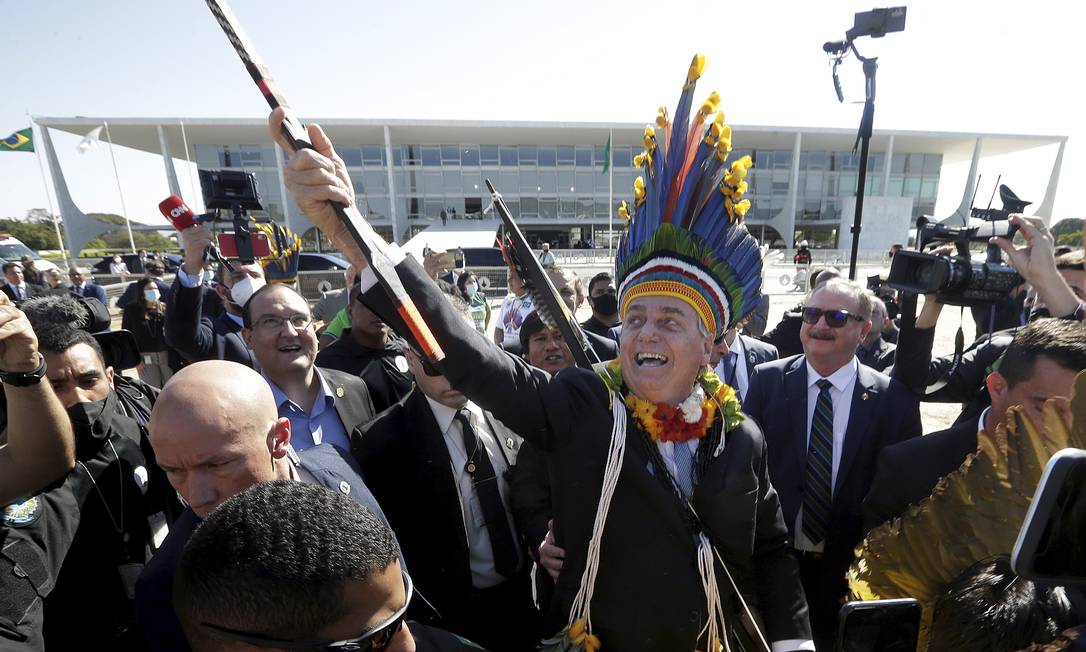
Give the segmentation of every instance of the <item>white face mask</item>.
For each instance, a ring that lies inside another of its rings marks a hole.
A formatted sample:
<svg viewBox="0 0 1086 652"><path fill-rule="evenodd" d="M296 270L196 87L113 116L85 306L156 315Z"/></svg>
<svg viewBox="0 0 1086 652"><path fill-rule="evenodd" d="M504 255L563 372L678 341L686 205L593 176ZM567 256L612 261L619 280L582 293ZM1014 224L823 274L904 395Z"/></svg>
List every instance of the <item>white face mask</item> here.
<svg viewBox="0 0 1086 652"><path fill-rule="evenodd" d="M151 302L158 302L160 299L160 291L156 288L153 287L145 289L144 294L146 301Z"/></svg>
<svg viewBox="0 0 1086 652"><path fill-rule="evenodd" d="M230 292L232 300L237 306L244 306L245 304L254 293L266 284L266 280L255 278L247 275L235 283L231 288Z"/></svg>
<svg viewBox="0 0 1086 652"><path fill-rule="evenodd" d="M478 289L478 285L475 283L469 283L464 286L465 293L470 297L473 296L477 293Z"/></svg>

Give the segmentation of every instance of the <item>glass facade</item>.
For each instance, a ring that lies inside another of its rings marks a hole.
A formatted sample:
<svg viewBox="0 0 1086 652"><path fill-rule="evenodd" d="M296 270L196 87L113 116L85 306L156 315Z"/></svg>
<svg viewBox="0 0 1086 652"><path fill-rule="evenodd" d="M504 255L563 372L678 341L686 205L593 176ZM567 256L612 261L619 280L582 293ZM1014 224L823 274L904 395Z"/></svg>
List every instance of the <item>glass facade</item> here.
<svg viewBox="0 0 1086 652"><path fill-rule="evenodd" d="M555 227L527 224L527 230L567 230L583 221L605 226L608 218L608 174L603 172L604 146L593 144L544 145L526 144L394 144L389 162L384 143L339 144L337 148L353 182L359 209L380 225L389 225L393 202L403 230L412 233L425 225L424 220L478 218L490 203L483 179L490 178L504 197L515 218L555 220ZM836 247L843 207L855 196L860 156L849 151L803 150L797 165L795 227L798 236L811 239L826 247ZM871 154L865 191L869 195L914 198L913 217L933 213L943 155L935 153L894 153L891 159L887 188L883 188L887 162L884 151ZM748 178L751 207L746 219L754 226L766 223L790 206L792 149L733 150L732 160L750 153L755 164ZM255 173L267 213L278 220L284 217L275 154L271 145L195 145L197 163L200 168L234 168ZM640 148L614 147L612 151L614 204L632 197L632 183L640 171L632 167L632 157ZM395 193L390 192L388 171L391 164ZM579 229L586 239L592 236L590 229Z"/></svg>

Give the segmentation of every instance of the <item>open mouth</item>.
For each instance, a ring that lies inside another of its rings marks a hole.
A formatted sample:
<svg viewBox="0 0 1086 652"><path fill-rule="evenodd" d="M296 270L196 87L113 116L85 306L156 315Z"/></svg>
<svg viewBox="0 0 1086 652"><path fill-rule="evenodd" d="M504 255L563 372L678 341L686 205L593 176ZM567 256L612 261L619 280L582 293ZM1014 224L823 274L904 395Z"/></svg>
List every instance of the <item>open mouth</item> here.
<svg viewBox="0 0 1086 652"><path fill-rule="evenodd" d="M295 353L301 351L301 346L296 344L290 345L281 346L277 349L281 352L288 353Z"/></svg>
<svg viewBox="0 0 1086 652"><path fill-rule="evenodd" d="M636 364L640 367L658 367L666 365L669 360L666 356L656 353L638 353L635 358Z"/></svg>
<svg viewBox="0 0 1086 652"><path fill-rule="evenodd" d="M561 354L549 354L544 357L544 362L563 362L566 358Z"/></svg>

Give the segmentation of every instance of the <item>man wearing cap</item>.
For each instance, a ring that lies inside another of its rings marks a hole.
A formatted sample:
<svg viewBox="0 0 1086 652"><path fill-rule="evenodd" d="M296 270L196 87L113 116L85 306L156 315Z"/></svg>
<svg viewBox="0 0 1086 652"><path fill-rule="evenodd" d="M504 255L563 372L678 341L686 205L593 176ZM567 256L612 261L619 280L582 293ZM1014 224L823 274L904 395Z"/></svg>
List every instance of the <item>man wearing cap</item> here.
<svg viewBox="0 0 1086 652"><path fill-rule="evenodd" d="M645 133L646 156L638 156L644 176L635 183L636 206L616 261L622 329L619 356L600 373L572 367L552 377L484 340L448 304L418 265L394 248L389 249L395 271L444 353L418 342L380 288L358 245L350 238L328 200L352 204L355 198L345 166L319 126L308 126L315 149L296 152L287 167L285 181L302 210L358 267L368 303L396 330L437 361L453 387L551 454L557 481L567 489L554 505L556 543L566 551L546 629L557 634L543 649L558 649L580 639L588 650L715 650L726 641L749 640L750 628L740 624L740 594L758 610L773 651L812 649L806 605L777 496L769 481L765 440L756 424L742 415L733 392L708 367L714 339L754 309L759 298L761 259L757 244L742 224L749 156L725 166L732 141L715 93L700 107L690 142L695 164L683 164L692 91L705 61L699 55L690 68L673 126L662 111L658 121L683 148L669 153L650 127ZM272 136L281 141L282 108L268 120Z"/></svg>

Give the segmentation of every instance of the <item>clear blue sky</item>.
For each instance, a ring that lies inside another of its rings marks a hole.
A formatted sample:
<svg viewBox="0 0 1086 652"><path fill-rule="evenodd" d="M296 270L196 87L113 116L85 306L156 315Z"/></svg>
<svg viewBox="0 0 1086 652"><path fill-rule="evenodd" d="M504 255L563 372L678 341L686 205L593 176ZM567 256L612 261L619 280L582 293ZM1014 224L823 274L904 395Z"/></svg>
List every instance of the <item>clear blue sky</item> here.
<svg viewBox="0 0 1086 652"><path fill-rule="evenodd" d="M710 61L699 90L720 90L729 123L856 127L861 107L837 104L821 43L842 37L855 12L875 5L853 1L732 3L553 0L549 2L418 2L233 0L232 7L300 115L314 120L323 117L621 121L651 121L659 104L672 105L692 53L705 53ZM1082 64L1086 57L1082 28L1086 11L1078 2L952 2L924 0L910 3L906 32L860 43L863 54L881 56L875 128L1070 135L1054 216L1082 218L1086 168ZM7 28L0 45L4 90L0 107L0 137L29 125L28 115L124 117L264 117L268 110L203 2L130 0L0 0ZM75 154L77 138L54 133L54 142L76 203L86 212L121 212L107 151ZM118 149L118 163L130 217L156 221L156 203L168 193L159 157ZM36 161L32 154L0 153L0 216L20 216L47 203ZM1025 197L1040 202L1055 147L1021 159L1044 169L995 169ZM854 60L841 70L848 97L862 100L862 72Z"/></svg>

